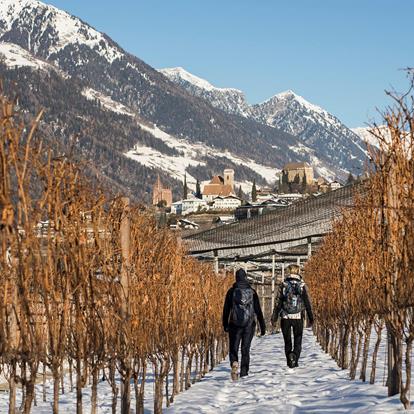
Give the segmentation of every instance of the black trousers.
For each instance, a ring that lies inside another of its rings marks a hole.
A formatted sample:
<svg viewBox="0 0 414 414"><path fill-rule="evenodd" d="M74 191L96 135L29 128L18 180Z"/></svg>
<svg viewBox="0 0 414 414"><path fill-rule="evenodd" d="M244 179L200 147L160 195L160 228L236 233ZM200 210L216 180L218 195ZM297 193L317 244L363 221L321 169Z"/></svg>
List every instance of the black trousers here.
<svg viewBox="0 0 414 414"><path fill-rule="evenodd" d="M229 350L230 366L234 361L238 361L238 354L241 343L241 354L240 375L247 375L249 370L250 354L250 348L253 337L255 332L255 328L256 324L253 323L243 328L237 327L233 325L229 325Z"/></svg>
<svg viewBox="0 0 414 414"><path fill-rule="evenodd" d="M283 334L285 345L285 349L286 359L288 356L292 351L296 356L296 361L298 361L301 353L301 349L303 332L303 319L287 319L281 318L281 329ZM293 329L294 344L292 350L292 331Z"/></svg>

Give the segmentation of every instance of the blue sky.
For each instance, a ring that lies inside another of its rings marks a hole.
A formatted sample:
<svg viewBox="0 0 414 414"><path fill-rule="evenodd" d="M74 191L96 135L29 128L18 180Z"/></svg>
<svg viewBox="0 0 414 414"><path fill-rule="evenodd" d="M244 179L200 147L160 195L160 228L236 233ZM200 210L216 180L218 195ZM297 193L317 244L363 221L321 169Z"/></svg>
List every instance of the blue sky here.
<svg viewBox="0 0 414 414"><path fill-rule="evenodd" d="M99 30L105 32L127 50L157 68L180 66L218 86L242 89L250 103L258 103L281 91L291 89L313 103L320 105L337 116L350 127L361 126L377 117L376 108L384 108L389 102L383 91L392 87L403 91L407 84L405 74L401 69L414 64L414 1L410 0L240 0L98 0L44 0L47 2L78 16Z"/></svg>

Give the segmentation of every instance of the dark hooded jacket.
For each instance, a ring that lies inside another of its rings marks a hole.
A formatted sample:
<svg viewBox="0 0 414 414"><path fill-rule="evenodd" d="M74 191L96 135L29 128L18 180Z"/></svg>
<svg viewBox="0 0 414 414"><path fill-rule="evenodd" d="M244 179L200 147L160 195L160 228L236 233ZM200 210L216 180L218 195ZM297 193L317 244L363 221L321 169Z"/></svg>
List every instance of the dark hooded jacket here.
<svg viewBox="0 0 414 414"><path fill-rule="evenodd" d="M266 328L264 319L259 300L257 293L251 286L247 279L247 274L243 269L239 269L236 273L236 281L232 287L227 292L224 304L223 311L223 329L227 332L231 323L229 320L231 311L233 304L233 295L234 289L238 287L242 289L249 288L253 290L253 304L255 313L260 327L261 333L263 335L265 334Z"/></svg>

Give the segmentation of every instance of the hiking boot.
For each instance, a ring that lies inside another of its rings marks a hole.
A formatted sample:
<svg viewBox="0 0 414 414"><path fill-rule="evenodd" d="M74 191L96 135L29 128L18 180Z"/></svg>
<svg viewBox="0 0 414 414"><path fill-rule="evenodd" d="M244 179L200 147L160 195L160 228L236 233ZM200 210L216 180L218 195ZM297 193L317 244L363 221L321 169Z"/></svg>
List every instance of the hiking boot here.
<svg viewBox="0 0 414 414"><path fill-rule="evenodd" d="M239 376L238 370L239 366L238 362L237 361L233 361L231 368L231 379L234 381L238 380Z"/></svg>
<svg viewBox="0 0 414 414"><path fill-rule="evenodd" d="M240 373L240 378L247 376L248 376L248 372L242 369Z"/></svg>
<svg viewBox="0 0 414 414"><path fill-rule="evenodd" d="M295 353L291 352L288 356L288 364L289 368L293 368L297 366L296 356Z"/></svg>

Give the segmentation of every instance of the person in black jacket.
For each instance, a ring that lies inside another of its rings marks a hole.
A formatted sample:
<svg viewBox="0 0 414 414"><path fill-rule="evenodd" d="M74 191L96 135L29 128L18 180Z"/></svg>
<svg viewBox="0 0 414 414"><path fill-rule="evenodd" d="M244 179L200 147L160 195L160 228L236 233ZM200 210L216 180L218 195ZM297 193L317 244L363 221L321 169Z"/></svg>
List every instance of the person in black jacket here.
<svg viewBox="0 0 414 414"><path fill-rule="evenodd" d="M287 365L291 368L297 367L299 358L300 358L305 314L305 309L307 314L309 326L312 326L314 319L308 290L299 273L300 268L296 265L290 265L287 270L288 275L284 282L281 284L277 300L277 304L274 308L271 320L273 326L275 326L279 316L281 319L281 329L283 334L285 345L285 352L287 361ZM292 329L293 331L294 342L292 350Z"/></svg>
<svg viewBox="0 0 414 414"><path fill-rule="evenodd" d="M250 353L250 346L255 332L256 324L256 316L260 326L261 335L265 334L266 328L258 296L256 292L250 285L247 279L247 274L242 268L236 271L236 283L227 291L223 309L223 328L229 335L229 357L232 370L232 380L237 379L239 366L238 361L238 353L241 342L241 356L240 377L247 376L249 371Z"/></svg>

